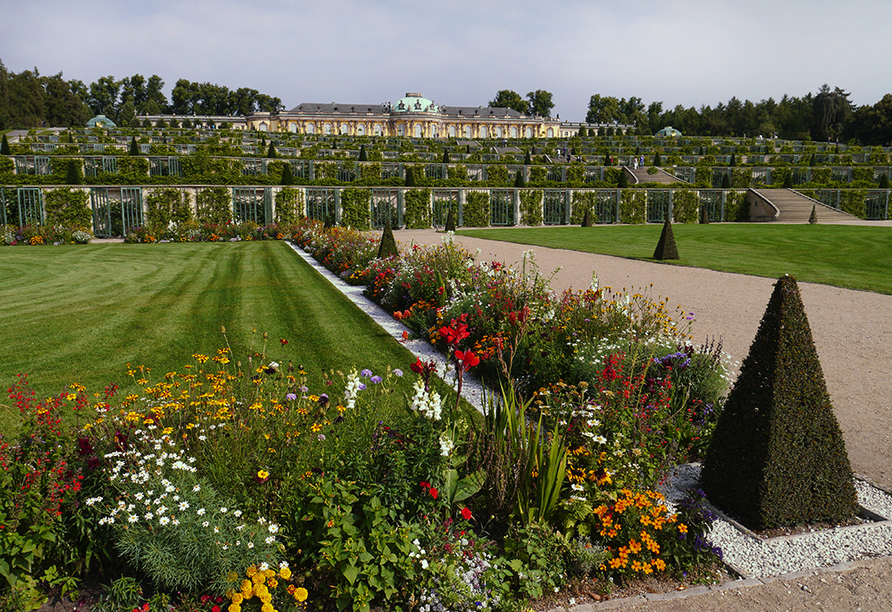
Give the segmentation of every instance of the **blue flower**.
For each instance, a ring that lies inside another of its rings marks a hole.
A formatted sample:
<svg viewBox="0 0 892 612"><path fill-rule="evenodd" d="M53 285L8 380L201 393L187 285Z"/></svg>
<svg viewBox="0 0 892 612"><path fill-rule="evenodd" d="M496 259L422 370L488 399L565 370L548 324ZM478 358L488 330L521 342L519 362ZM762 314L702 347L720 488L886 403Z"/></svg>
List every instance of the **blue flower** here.
<svg viewBox="0 0 892 612"><path fill-rule="evenodd" d="M366 378L370 378L373 374L371 370L367 369L363 369L360 373L360 376Z"/></svg>
<svg viewBox="0 0 892 612"><path fill-rule="evenodd" d="M376 384L381 383L383 379L379 376L373 376L369 379L372 384Z"/></svg>

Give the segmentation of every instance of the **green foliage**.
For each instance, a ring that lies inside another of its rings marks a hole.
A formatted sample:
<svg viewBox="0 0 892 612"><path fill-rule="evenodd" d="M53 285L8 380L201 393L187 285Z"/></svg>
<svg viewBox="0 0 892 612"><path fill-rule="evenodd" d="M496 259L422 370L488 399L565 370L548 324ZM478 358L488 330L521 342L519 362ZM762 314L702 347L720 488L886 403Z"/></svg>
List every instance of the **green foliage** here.
<svg viewBox="0 0 892 612"><path fill-rule="evenodd" d="M341 191L341 213L340 226L347 227L360 230L369 230L371 226L371 191L367 189L349 188Z"/></svg>
<svg viewBox="0 0 892 612"><path fill-rule="evenodd" d="M221 186L215 186L213 187L205 187L196 195L196 216L198 221L205 223L224 224L232 220L232 197L229 189Z"/></svg>
<svg viewBox="0 0 892 612"><path fill-rule="evenodd" d="M518 169L515 175L514 186L516 188L521 188L525 187L525 181L523 171L523 169Z"/></svg>
<svg viewBox="0 0 892 612"><path fill-rule="evenodd" d="M44 192L44 205L46 212L46 224L51 225L59 225L70 228L88 229L92 227L92 212L88 205L89 196L87 192L81 189L60 188Z"/></svg>
<svg viewBox="0 0 892 612"><path fill-rule="evenodd" d="M634 224L645 223L646 219L647 194L644 190L626 189L621 191L620 202L620 222L626 224Z"/></svg>
<svg viewBox="0 0 892 612"><path fill-rule="evenodd" d="M141 185L146 182L149 172L149 160L143 157L131 157L121 156L117 158L118 171L118 175L123 184Z"/></svg>
<svg viewBox="0 0 892 612"><path fill-rule="evenodd" d="M512 526L505 539L504 546L506 555L511 559L508 564L513 571L511 587L524 600L538 599L549 593L559 589L565 585L571 551L568 542L549 525L543 522L534 522L518 526Z"/></svg>
<svg viewBox="0 0 892 612"><path fill-rule="evenodd" d="M853 477L841 431L836 420L796 281L790 275L778 279L754 340L714 431L704 463L702 482L709 498L713 503L734 513L749 525L759 527L787 526L822 521L837 522L853 515L857 508Z"/></svg>
<svg viewBox="0 0 892 612"><path fill-rule="evenodd" d="M840 209L862 219L866 217L866 198L867 192L863 189L849 189L841 191L840 198Z"/></svg>
<svg viewBox="0 0 892 612"><path fill-rule="evenodd" d="M455 232L455 213L453 207L450 207L447 214L447 217L444 229L445 232Z"/></svg>
<svg viewBox="0 0 892 612"><path fill-rule="evenodd" d="M617 185L619 189L625 189L629 187L629 183L627 174L624 168L619 174Z"/></svg>
<svg viewBox="0 0 892 612"><path fill-rule="evenodd" d="M128 154L136 156L141 154L140 148L136 140L135 135L131 140L129 147L129 151Z"/></svg>
<svg viewBox="0 0 892 612"><path fill-rule="evenodd" d="M890 180L888 174L884 174L880 176L878 187L881 189L890 189Z"/></svg>
<svg viewBox="0 0 892 612"><path fill-rule="evenodd" d="M490 164L486 166L487 184L494 187L502 187L506 185L508 180L508 173L506 165L496 164Z"/></svg>
<svg viewBox="0 0 892 612"><path fill-rule="evenodd" d="M489 226L490 211L490 199L489 192L485 191L467 191L462 216L463 226L468 227L485 227Z"/></svg>
<svg viewBox="0 0 892 612"><path fill-rule="evenodd" d="M657 260L674 260L679 259L679 256L670 220L667 218L664 222L660 237L654 252L653 258Z"/></svg>
<svg viewBox="0 0 892 612"><path fill-rule="evenodd" d="M368 160L368 156L364 144L360 145L360 149L358 157L358 161L363 162L369 161Z"/></svg>
<svg viewBox="0 0 892 612"><path fill-rule="evenodd" d="M590 225L598 222L598 217L596 212L597 196L596 192L586 191L574 191L572 194L572 204L570 220L571 224L582 224L588 215Z"/></svg>
<svg viewBox="0 0 892 612"><path fill-rule="evenodd" d="M816 224L817 222L816 205L813 205L811 212L808 219L808 223L811 224Z"/></svg>
<svg viewBox="0 0 892 612"><path fill-rule="evenodd" d="M399 250L388 218L381 237L377 256L380 259L385 259L399 256Z"/></svg>
<svg viewBox="0 0 892 612"><path fill-rule="evenodd" d="M286 187L278 192L275 197L275 205L276 223L282 225L289 225L294 223L304 217L304 204L302 191L294 188Z"/></svg>
<svg viewBox="0 0 892 612"><path fill-rule="evenodd" d="M65 184L72 185L78 185L83 184L82 162L77 159L69 159L66 165L66 173Z"/></svg>
<svg viewBox="0 0 892 612"><path fill-rule="evenodd" d="M544 183L546 179L548 172L548 168L540 166L536 166L529 169L529 185L540 185Z"/></svg>
<svg viewBox="0 0 892 612"><path fill-rule="evenodd" d="M4 133L2 137L2 141L0 141L0 155L11 155L11 151L6 134Z"/></svg>
<svg viewBox="0 0 892 612"><path fill-rule="evenodd" d="M277 158L277 153L274 145L271 141L270 143L266 153L266 157L269 158Z"/></svg>
<svg viewBox="0 0 892 612"><path fill-rule="evenodd" d="M404 216L407 229L424 229L431 227L431 209L430 204L431 192L427 189L414 189L404 191Z"/></svg>
<svg viewBox="0 0 892 612"><path fill-rule="evenodd" d="M673 199L672 216L674 221L680 223L696 223L698 220L698 215L699 201L696 193L687 189L680 189L673 192Z"/></svg>
<svg viewBox="0 0 892 612"><path fill-rule="evenodd" d="M524 190L520 192L520 204L521 224L531 226L537 226L542 224L543 220L543 212L542 208L543 196L543 190Z"/></svg>
<svg viewBox="0 0 892 612"><path fill-rule="evenodd" d="M182 224L192 220L192 208L188 192L181 190L168 188L149 191L145 198L146 208L146 224L154 228L161 228L166 229L170 223Z"/></svg>
<svg viewBox="0 0 892 612"><path fill-rule="evenodd" d="M415 174L413 166L408 166L405 170L405 187L415 187L417 186Z"/></svg>
<svg viewBox="0 0 892 612"><path fill-rule="evenodd" d="M282 171L280 179L280 184L283 186L289 186L294 184L294 179L291 164L286 161L282 167Z"/></svg>

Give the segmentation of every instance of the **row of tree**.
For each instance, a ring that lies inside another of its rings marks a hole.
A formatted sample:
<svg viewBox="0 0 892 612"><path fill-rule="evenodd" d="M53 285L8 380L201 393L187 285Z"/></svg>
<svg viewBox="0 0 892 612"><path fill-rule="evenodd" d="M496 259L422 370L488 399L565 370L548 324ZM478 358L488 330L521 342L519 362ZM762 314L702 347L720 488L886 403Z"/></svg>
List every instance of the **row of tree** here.
<svg viewBox="0 0 892 612"><path fill-rule="evenodd" d="M552 101L552 94L544 90L538 90L527 93L527 99L525 100L517 93L511 90L500 90L494 99L487 104L493 108L509 108L529 116L550 117L554 104Z"/></svg>
<svg viewBox="0 0 892 612"><path fill-rule="evenodd" d="M247 115L257 111L275 111L283 108L280 98L260 93L257 89L242 88L231 90L224 86L208 83L194 83L184 79L178 80L172 90L169 102L163 91L165 83L157 74L147 78L138 74L120 79L110 76L101 77L88 86L79 80L65 80L61 73L51 76L41 76L37 68L19 73L9 72L0 60L0 129L38 127L43 125L57 127L82 127L90 117L101 114L111 119L121 126L135 126L143 115L171 114L188 115Z"/></svg>
<svg viewBox="0 0 892 612"><path fill-rule="evenodd" d="M590 123L617 123L637 125L640 133L653 134L663 127L672 126L686 135L699 136L760 136L799 140L858 142L865 145L889 145L892 141L892 94L887 94L874 105L855 106L849 99L850 93L838 87L832 89L825 83L816 94L809 93L802 97L783 96L779 102L771 98L755 103L733 97L726 104L720 103L713 108L705 104L698 109L678 105L670 110L664 110L662 102L656 101L646 107L640 98L632 97L628 99L596 95L591 96L586 121Z"/></svg>

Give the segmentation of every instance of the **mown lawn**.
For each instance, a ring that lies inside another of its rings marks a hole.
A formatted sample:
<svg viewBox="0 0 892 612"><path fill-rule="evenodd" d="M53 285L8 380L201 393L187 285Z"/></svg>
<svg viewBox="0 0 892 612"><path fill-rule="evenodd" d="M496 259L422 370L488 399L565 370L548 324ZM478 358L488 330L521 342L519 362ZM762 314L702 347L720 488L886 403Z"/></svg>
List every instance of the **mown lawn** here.
<svg viewBox="0 0 892 612"><path fill-rule="evenodd" d="M388 366L405 369L415 359L281 241L210 244L204 243L137 245L110 244L50 247L11 247L0 250L0 336L3 340L0 374L4 392L20 373L26 373L40 396L57 394L74 381L86 385L89 391L100 391L108 384L120 385L122 394L135 388L127 372L127 364L150 366L153 381L192 362L192 353L214 354L229 343L234 359L247 364L248 357L263 352L282 364L303 365L312 380L320 380L322 369L368 368L380 373ZM5 393L0 400L0 431L5 431L16 419Z"/></svg>
<svg viewBox="0 0 892 612"><path fill-rule="evenodd" d="M892 294L892 227L810 225L720 224L676 224L672 226L680 257L674 264L775 278L789 273L800 281ZM605 225L587 228L577 227L562 227L462 230L458 234L482 238L646 260L651 259L663 225Z"/></svg>

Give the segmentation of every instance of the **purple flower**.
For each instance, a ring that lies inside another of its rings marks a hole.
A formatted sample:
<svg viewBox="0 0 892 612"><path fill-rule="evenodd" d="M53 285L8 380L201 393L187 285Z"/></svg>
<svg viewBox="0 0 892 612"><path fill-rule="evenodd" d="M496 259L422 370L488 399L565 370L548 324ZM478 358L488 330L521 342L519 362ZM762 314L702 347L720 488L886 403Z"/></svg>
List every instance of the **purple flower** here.
<svg viewBox="0 0 892 612"><path fill-rule="evenodd" d="M300 389L302 393L306 393L308 392L308 388L305 386L301 386Z"/></svg>
<svg viewBox="0 0 892 612"><path fill-rule="evenodd" d="M293 393L288 393L287 395L286 393L285 399L289 401L293 401L297 399L297 395Z"/></svg>
<svg viewBox="0 0 892 612"><path fill-rule="evenodd" d="M403 375L403 371L399 369L394 369L392 373L398 377L402 377Z"/></svg>
<svg viewBox="0 0 892 612"><path fill-rule="evenodd" d="M361 376L365 378L370 378L373 374L371 370L367 369L363 369L360 373L360 377Z"/></svg>
<svg viewBox="0 0 892 612"><path fill-rule="evenodd" d="M366 389L366 385L362 383L360 383L359 386L359 390L364 390Z"/></svg>
<svg viewBox="0 0 892 612"><path fill-rule="evenodd" d="M325 441L326 438L325 435L320 433L319 435L318 433L317 439L320 441Z"/></svg>
<svg viewBox="0 0 892 612"><path fill-rule="evenodd" d="M379 376L373 376L369 379L372 384L376 384L381 383L383 379Z"/></svg>

